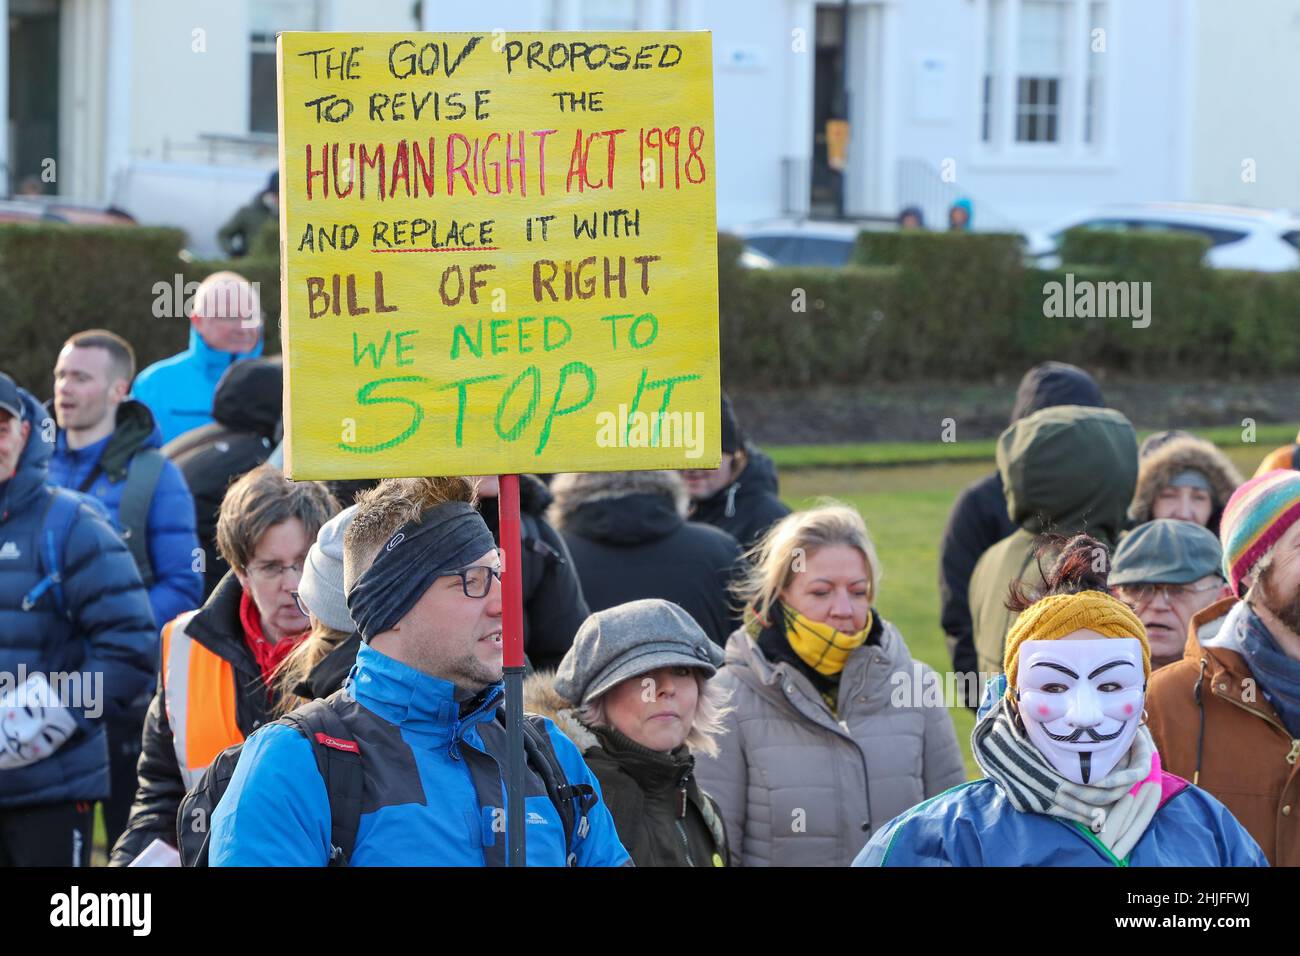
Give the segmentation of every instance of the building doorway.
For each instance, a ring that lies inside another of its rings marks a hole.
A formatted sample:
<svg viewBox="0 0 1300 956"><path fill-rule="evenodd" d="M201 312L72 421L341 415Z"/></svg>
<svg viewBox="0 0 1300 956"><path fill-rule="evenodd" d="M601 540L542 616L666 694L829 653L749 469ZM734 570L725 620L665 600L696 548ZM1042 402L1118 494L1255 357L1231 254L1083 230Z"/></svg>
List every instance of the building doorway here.
<svg viewBox="0 0 1300 956"><path fill-rule="evenodd" d="M59 9L56 0L9 0L8 115L8 166L2 186L6 194L57 194L54 160L59 154Z"/></svg>

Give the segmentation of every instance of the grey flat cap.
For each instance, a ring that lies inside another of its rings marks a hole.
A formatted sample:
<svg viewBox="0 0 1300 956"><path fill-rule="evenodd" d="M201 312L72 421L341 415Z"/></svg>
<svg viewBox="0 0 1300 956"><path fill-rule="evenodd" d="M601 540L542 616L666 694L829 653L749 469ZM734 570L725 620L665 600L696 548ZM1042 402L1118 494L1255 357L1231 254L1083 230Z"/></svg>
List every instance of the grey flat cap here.
<svg viewBox="0 0 1300 956"><path fill-rule="evenodd" d="M588 703L624 680L664 667L685 666L703 670L706 677L712 677L723 662L723 651L710 640L693 618L678 605L661 599L642 599L591 614L579 629L572 646L560 663L554 683L555 690L566 699L579 705Z"/></svg>
<svg viewBox="0 0 1300 956"><path fill-rule="evenodd" d="M1135 584L1188 584L1212 574L1221 575L1222 553L1219 540L1213 532L1193 522L1171 519L1156 519L1139 525L1125 536L1115 552L1108 581L1115 586Z"/></svg>

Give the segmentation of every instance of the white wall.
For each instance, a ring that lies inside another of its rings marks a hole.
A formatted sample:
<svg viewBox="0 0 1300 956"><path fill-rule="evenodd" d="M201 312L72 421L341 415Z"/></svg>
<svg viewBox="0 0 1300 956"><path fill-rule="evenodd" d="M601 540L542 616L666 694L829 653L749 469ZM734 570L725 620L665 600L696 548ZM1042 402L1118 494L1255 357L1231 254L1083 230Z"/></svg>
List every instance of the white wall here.
<svg viewBox="0 0 1300 956"><path fill-rule="evenodd" d="M779 207L782 155L808 155L811 147L812 0L679 0L679 30L713 30L718 219L723 227L775 215ZM557 29L577 30L581 26L579 0L561 0L557 8L548 0L479 0L471 5L426 3L426 29L444 31L481 30L541 30L552 25L551 11L558 10ZM642 1L643 27L665 29L670 25L671 5L663 0ZM791 30L803 27L809 52L798 54L791 51ZM734 55L740 59L737 66L727 62Z"/></svg>
<svg viewBox="0 0 1300 956"><path fill-rule="evenodd" d="M185 148L199 143L201 134L247 135L249 131L249 4L257 0L135 0L133 76L133 155L143 159L161 159L168 151L172 159L202 161L203 154ZM321 29L341 31L396 31L413 29L412 0L323 0ZM206 52L194 52L193 30L205 30Z"/></svg>
<svg viewBox="0 0 1300 956"><path fill-rule="evenodd" d="M1203 0L1198 4L1197 67L1195 78L1192 197L1199 201L1237 203L1266 207L1300 208L1300 102L1300 0ZM1255 160L1255 183L1243 182L1242 171L1244 159Z"/></svg>
<svg viewBox="0 0 1300 956"><path fill-rule="evenodd" d="M1188 39L1177 31L1184 0L1111 0L1107 47L1107 98L1111 106L1104 153L1098 157L1028 158L982 154L979 131L977 43L976 6L968 0L913 0L901 5L898 40L899 66L891 93L898 105L897 155L922 157L937 169L946 157L956 160L956 188L975 197L975 220L979 226L981 199L1021 226L1038 226L1093 203L1186 198L1190 165L1183 143L1183 106L1190 94L1179 68ZM947 58L951 76L951 123L922 122L915 118L914 102L909 95L917 59L928 52Z"/></svg>
<svg viewBox="0 0 1300 956"><path fill-rule="evenodd" d="M135 0L132 76L132 154L139 159L162 159L167 152L173 159L197 160L200 154L184 149L199 143L200 133L243 135L248 134L248 25L245 3L226 0ZM195 30L202 30L206 52L195 52Z"/></svg>
<svg viewBox="0 0 1300 956"><path fill-rule="evenodd" d="M1196 0L1111 0L1107 58L1108 99L1112 103L1107 148L1100 157L1035 157L991 155L978 143L980 50L977 17L982 0L854 0L850 53L852 128L849 194L851 210L895 214L898 159L916 156L938 169L945 158L956 160L956 188L974 197L978 224L983 204L1023 227L1039 226L1083 205L1111 201L1173 199L1237 187L1222 181L1225 162L1236 171L1247 140L1261 160L1261 181L1250 195L1262 194L1300 164L1290 117L1274 108L1267 123L1258 115L1265 107L1241 108L1245 91L1228 83L1221 94L1204 80L1247 68L1255 92L1271 88L1264 78L1278 56L1252 58L1230 43L1207 53L1211 38L1239 29L1238 13L1192 17ZM813 133L814 0L641 0L643 25L713 31L718 217L723 228L779 215L782 209L782 159L799 160L805 194ZM173 159L203 160L176 148L178 144L198 144L201 133L247 134L249 0L136 0L133 38L131 151L134 158L156 160L170 141ZM437 31L578 29L582 0L424 0L424 29ZM411 30L412 0L323 0L323 29ZM917 60L929 54L947 63L949 104L929 119L917 115L914 85ZM1294 38L1300 0L1241 0L1262 12L1275 4L1292 12L1273 16L1269 51ZM1203 118L1192 132L1191 69L1199 55L1202 84L1196 111L1235 121L1242 132L1225 137ZM207 53L192 52L193 29L206 29ZM1287 77L1300 77L1300 63L1287 61ZM795 30L802 30L803 50L795 50ZM1204 0L1203 7L1241 7Z"/></svg>

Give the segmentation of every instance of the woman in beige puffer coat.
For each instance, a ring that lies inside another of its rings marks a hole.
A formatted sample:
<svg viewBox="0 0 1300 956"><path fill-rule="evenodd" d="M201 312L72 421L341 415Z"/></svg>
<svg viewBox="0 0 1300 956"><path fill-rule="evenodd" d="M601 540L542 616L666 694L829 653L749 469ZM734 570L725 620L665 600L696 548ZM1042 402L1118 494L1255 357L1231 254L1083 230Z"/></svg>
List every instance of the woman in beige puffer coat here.
<svg viewBox="0 0 1300 956"><path fill-rule="evenodd" d="M696 773L701 785L717 800L726 826L732 866L848 866L876 829L918 803L967 779L955 734L935 673L912 657L896 628L872 610L880 568L861 516L849 506L833 505L787 516L765 536L741 594L746 603L746 625L729 637L723 668L714 679L733 695L718 756L697 758Z"/></svg>

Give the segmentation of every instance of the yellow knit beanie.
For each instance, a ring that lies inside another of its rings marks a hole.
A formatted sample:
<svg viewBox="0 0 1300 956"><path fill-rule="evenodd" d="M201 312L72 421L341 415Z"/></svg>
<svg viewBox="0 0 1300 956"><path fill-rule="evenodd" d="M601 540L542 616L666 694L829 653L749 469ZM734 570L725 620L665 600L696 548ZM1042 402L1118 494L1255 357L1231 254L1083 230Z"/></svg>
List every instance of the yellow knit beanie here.
<svg viewBox="0 0 1300 956"><path fill-rule="evenodd" d="M1145 677L1149 680L1151 671L1149 641L1143 623L1124 603L1104 593L1090 590L1072 594L1059 594L1040 599L1020 613L1007 636L1004 653L1004 670L1007 676L1009 694L1017 690L1018 656L1021 644L1027 640L1056 640L1081 629L1089 629L1108 638L1136 638L1141 643Z"/></svg>

